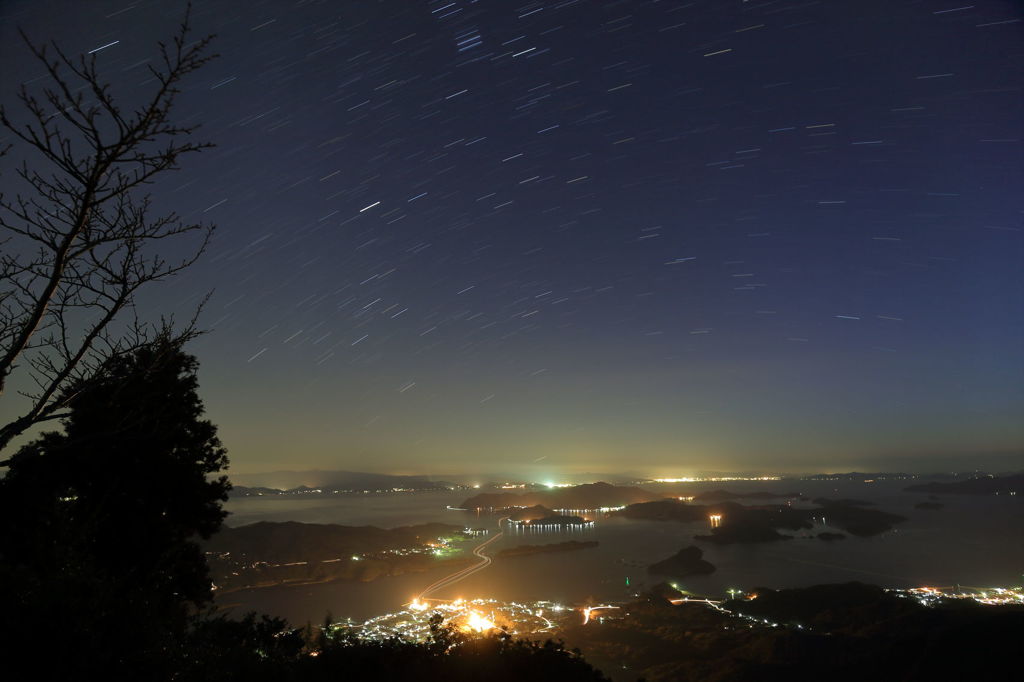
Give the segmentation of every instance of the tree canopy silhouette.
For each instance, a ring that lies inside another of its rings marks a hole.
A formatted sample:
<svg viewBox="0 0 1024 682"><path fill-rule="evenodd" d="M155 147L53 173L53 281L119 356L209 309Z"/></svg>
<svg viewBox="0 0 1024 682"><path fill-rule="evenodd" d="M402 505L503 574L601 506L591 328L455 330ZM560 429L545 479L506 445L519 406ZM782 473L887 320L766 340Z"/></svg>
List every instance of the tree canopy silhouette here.
<svg viewBox="0 0 1024 682"><path fill-rule="evenodd" d="M193 264L205 249L212 227L184 223L174 214L154 215L146 188L159 174L177 169L180 156L212 146L192 139L195 127L178 126L171 118L182 80L208 62L209 37L193 41L187 17L169 44L159 44L160 57L147 65L152 91L136 95L142 102L132 111L124 111L101 74L95 55L72 58L55 45L36 46L22 33L28 50L44 69L46 84L38 91L23 84L17 96L24 110L20 117L0 106L0 124L13 144L0 148L0 156L12 150L22 155L11 194L0 194L0 376L0 397L15 371L24 376L18 386L27 404L10 413L19 415L0 427L0 450L37 423L60 417L72 392L67 389L88 379L107 359L140 347L170 326L142 319L133 308L139 288L172 276ZM155 244L195 233L196 247L182 259L170 260L153 251ZM195 334L191 325L178 334L183 339Z"/></svg>
<svg viewBox="0 0 1024 682"><path fill-rule="evenodd" d="M100 667L107 679L136 669L132 661L170 661L172 648L180 646L192 616L212 598L208 567L197 540L207 538L221 526L225 513L221 507L229 488L226 476L211 477L226 468L228 460L211 421L203 419L203 405L197 393L197 360L182 350L181 341L164 335L128 354L109 358L88 381L70 386L63 432L49 432L20 449L11 459L8 474L0 482L0 589L6 609L2 639L8 644L21 643L15 650L32 650L40 628L51 627L55 615L76 634L63 642L78 655L66 658L77 667L87 660Z"/></svg>

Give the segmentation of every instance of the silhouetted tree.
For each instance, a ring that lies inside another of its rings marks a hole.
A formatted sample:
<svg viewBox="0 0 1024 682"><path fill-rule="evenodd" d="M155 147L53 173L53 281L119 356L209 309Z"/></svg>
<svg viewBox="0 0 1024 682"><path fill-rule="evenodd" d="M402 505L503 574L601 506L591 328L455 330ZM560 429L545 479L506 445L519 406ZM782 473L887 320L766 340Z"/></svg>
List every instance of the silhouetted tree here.
<svg viewBox="0 0 1024 682"><path fill-rule="evenodd" d="M25 113L19 118L0 106L0 124L14 144L0 151L25 152L17 171L14 196L0 194L0 390L2 396L9 377L20 367L27 404L16 418L0 426L0 450L38 422L60 418L74 392L67 389L73 384L81 386L107 359L140 348L168 325L149 325L134 314L134 298L141 286L170 277L191 265L205 249L212 227L184 223L174 214L152 215L150 197L144 190L160 173L177 169L180 156L211 146L190 139L195 128L176 125L170 118L182 80L210 60L208 39L192 40L187 17L170 44L160 44L160 56L147 66L152 87L135 110L124 111L97 67L97 55L72 58L55 46L37 46L22 34L28 49L45 71L47 84L36 92L23 84L17 96ZM193 233L199 238L195 250L179 260L169 260L152 251L153 244ZM191 325L178 334L184 340L195 333Z"/></svg>
<svg viewBox="0 0 1024 682"><path fill-rule="evenodd" d="M161 679L156 662L176 668L183 635L198 608L212 599L208 567L197 540L208 537L220 527L225 514L220 505L230 487L225 476L211 477L226 468L228 460L211 421L202 419L203 405L197 394L196 359L182 350L180 340L165 335L129 354L109 358L89 380L70 386L63 432L49 432L19 450L11 459L7 476L0 481L0 594L5 610L0 642L21 644L12 651L30 652L34 646L25 633L60 624L72 635L57 640L66 655L48 658L46 662L76 670L95 665L107 679L130 676L143 665L148 679Z"/></svg>
<svg viewBox="0 0 1024 682"><path fill-rule="evenodd" d="M177 677L190 682L257 682L263 680L279 682L296 679L295 670L305 644L302 631L293 629L283 619L250 613L240 618L229 618L225 616L197 618L188 633L180 666L177 671Z"/></svg>

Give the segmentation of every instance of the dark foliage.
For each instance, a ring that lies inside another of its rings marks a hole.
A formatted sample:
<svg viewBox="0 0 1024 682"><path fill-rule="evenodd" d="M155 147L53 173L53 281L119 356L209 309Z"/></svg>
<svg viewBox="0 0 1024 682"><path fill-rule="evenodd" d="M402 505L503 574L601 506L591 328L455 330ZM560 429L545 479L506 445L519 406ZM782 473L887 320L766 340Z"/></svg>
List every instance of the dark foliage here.
<svg viewBox="0 0 1024 682"><path fill-rule="evenodd" d="M227 466L227 458L197 394L196 360L168 337L130 353L114 357L103 365L100 375L71 388L63 432L50 432L22 448L11 460L8 475L0 481L0 597L5 605L0 630L10 666L29 665L41 679L166 680L335 680L339 679L494 680L548 679L605 680L578 655L553 642L543 644L518 641L506 636L470 640L438 626L428 644L393 641L368 643L349 638L303 637L283 620L253 614L234 620L201 610L212 598L207 562L197 542L220 529L228 486L227 477L210 478ZM419 528L398 529L413 535Z"/></svg>
<svg viewBox="0 0 1024 682"><path fill-rule="evenodd" d="M220 506L229 487L226 478L208 479L227 466L226 453L216 436L216 427L202 418L203 406L197 394L196 360L182 351L178 343L164 338L126 355L112 357L88 383L72 387L63 432L50 432L22 448L11 460L8 474L0 483L0 591L5 605L2 639L23 655L41 656L40 647L59 652L34 663L65 672L95 669L108 679L129 677L138 666L171 659L196 608L212 599L207 563L196 540L208 537L219 528L225 515ZM72 635L42 642L37 633L57 626Z"/></svg>

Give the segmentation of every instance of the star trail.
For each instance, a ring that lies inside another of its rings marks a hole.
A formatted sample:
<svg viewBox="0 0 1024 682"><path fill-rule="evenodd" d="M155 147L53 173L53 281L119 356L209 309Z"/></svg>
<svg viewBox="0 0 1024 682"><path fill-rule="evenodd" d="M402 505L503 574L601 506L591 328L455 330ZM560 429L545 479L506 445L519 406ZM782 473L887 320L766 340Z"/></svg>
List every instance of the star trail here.
<svg viewBox="0 0 1024 682"><path fill-rule="evenodd" d="M239 472L311 468L423 473L636 470L649 475L704 470L807 471L988 466L1020 459L1024 405L1021 149L1024 22L1016 2L866 1L862 2L382 0L378 2L197 0L192 11L195 36L214 34L218 59L188 79L175 115L215 145L152 187L158 204L190 220L217 224L214 240L202 260L178 278L145 293L143 313L185 316L212 289L201 323L211 331L194 343L204 399ZM93 56L125 102L147 89L147 62L185 14L181 2L15 0L0 6L0 72L4 102L42 76L17 33ZM6 183L15 169L10 156L0 161Z"/></svg>

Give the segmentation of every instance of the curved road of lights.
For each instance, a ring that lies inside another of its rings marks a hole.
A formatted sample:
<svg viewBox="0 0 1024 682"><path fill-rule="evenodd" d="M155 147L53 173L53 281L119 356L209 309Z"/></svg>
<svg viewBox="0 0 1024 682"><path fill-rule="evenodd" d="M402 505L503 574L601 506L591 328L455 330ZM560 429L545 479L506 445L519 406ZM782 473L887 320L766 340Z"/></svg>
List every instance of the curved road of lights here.
<svg viewBox="0 0 1024 682"><path fill-rule="evenodd" d="M502 524L508 517L504 517L498 520L498 526L499 532L474 548L471 552L480 559L478 563L442 578L428 586L418 595L417 599L423 599L433 592L456 583L472 574L484 569L492 563L492 559L483 552L485 548L503 535Z"/></svg>

